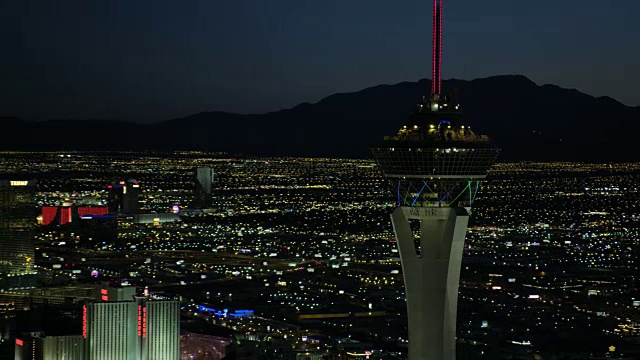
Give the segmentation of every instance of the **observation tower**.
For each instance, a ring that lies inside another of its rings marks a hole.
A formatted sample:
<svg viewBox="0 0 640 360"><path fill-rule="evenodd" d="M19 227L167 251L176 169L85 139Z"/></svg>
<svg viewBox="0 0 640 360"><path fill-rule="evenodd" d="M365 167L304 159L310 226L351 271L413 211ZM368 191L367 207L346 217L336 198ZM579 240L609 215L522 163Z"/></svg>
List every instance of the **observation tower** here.
<svg viewBox="0 0 640 360"><path fill-rule="evenodd" d="M486 177L489 168L495 161L500 151L486 135L481 135L465 123L457 97L443 93L441 87L442 39L442 0L433 0L433 34L432 85L430 97L424 97L406 124L394 135L386 136L381 144L372 148L372 154L394 192L397 206L391 214L391 218L402 263L408 312L409 360L455 360L457 303L460 271L465 235L472 204L477 193L480 181Z"/></svg>

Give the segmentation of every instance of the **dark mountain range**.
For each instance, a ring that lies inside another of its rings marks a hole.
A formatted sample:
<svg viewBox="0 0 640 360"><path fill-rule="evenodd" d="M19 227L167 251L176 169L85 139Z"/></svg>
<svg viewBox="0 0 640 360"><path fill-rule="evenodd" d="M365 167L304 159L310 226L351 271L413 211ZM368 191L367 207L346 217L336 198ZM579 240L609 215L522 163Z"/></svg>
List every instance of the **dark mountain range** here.
<svg viewBox="0 0 640 360"><path fill-rule="evenodd" d="M430 80L389 85L380 85L356 92L331 95L314 104L304 103L293 108L264 114L244 115L220 112L208 112L151 124L104 120L52 120L40 122L30 122L15 118L0 118L4 130L0 135L0 147L4 149L29 150L180 150L192 149L222 151L257 156L310 156L369 157L368 148L382 140L383 136L395 133L404 123L419 101L430 90ZM580 92L551 85L539 86L523 76L496 76L472 81L450 80L444 82L444 89L458 89L462 105L469 123L478 132L490 135L503 150L501 160L640 161L640 152L635 150L640 127L640 108L626 106L608 97L593 97Z"/></svg>

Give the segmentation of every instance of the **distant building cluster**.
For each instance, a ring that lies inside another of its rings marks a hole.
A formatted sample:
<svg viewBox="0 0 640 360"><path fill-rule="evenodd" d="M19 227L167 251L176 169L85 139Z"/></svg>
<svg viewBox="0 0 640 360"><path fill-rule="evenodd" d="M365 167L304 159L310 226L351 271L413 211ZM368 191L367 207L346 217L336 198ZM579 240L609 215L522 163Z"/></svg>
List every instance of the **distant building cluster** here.
<svg viewBox="0 0 640 360"><path fill-rule="evenodd" d="M169 300L154 300L144 296L136 296L136 289L132 287L118 288L107 286L100 288L100 300L88 301L82 306L82 325L81 334L58 336L49 336L45 333L39 332L20 335L15 339L15 360L46 360L50 359L93 360L113 359L118 360L180 360L180 311L178 302Z"/></svg>

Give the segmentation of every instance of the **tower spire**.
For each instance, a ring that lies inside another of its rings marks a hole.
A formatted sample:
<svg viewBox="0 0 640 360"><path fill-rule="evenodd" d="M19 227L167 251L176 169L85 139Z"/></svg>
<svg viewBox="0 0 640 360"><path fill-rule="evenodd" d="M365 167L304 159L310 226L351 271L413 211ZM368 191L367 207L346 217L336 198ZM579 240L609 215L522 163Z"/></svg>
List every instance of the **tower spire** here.
<svg viewBox="0 0 640 360"><path fill-rule="evenodd" d="M441 94L441 82L442 60L442 0L433 0L433 18L432 22L433 26L432 35L432 87L431 91L432 95Z"/></svg>

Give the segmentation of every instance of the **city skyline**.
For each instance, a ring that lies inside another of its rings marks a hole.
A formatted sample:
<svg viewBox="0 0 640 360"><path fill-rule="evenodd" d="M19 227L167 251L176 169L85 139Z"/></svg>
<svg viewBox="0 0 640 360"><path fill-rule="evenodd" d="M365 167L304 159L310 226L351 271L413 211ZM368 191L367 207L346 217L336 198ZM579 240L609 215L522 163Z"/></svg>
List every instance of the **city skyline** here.
<svg viewBox="0 0 640 360"><path fill-rule="evenodd" d="M105 208L109 201L109 188L115 179L138 179L140 215L72 216L72 221L36 226L35 285L11 287L0 294L0 358L15 347L27 346L32 331L44 331L44 339L72 345L82 338L83 302L121 301L127 297L104 287L105 283L160 300L181 298L181 328L189 334L179 341L197 352L201 349L233 359L265 355L275 351L293 356L300 352L318 357L371 353L371 359L407 356L408 327L402 266L389 215L396 205L389 201L388 183L373 160L300 158L237 158L206 152L139 153L127 152L14 152L0 156L0 173L27 173L36 180L35 201L42 212L54 206L71 207L78 213ZM638 279L640 184L638 163L500 163L492 166L473 203L460 270L456 344L458 357L476 360L541 356L545 359L595 358L632 360L640 355L637 339L640 334ZM218 177L212 192L213 208L205 210L193 207L194 168L211 167ZM426 193L418 202L433 201ZM178 204L179 213L169 213Z"/></svg>
<svg viewBox="0 0 640 360"><path fill-rule="evenodd" d="M354 91L379 84L391 84L431 77L427 69L430 45L423 36L430 28L430 3L416 1L396 8L381 2L369 2L365 7L354 3L338 6L337 2L282 4L266 4L250 1L221 4L198 2L174 6L167 2L146 2L78 3L72 8L29 1L3 4L3 12L15 15L2 24L7 56L2 59L3 85L5 115L37 120L53 118L110 118L139 121L163 120L199 112L217 110L244 113L258 113L292 107L303 102L314 102L333 93ZM608 7L597 1L564 1L549 8L537 3L516 4L505 0L482 3L461 0L444 6L450 17L445 22L444 41L458 45L444 48L443 78L471 79L500 74L523 74L540 84L552 83L598 96L606 95L630 105L639 105L636 85L640 80L635 65L639 57L633 34L633 17L640 5L627 0ZM590 76L594 72L604 76Z"/></svg>

